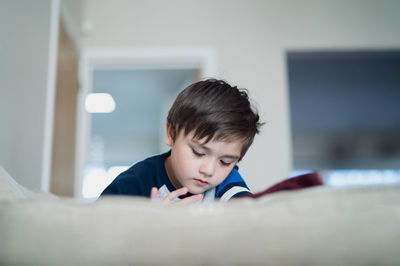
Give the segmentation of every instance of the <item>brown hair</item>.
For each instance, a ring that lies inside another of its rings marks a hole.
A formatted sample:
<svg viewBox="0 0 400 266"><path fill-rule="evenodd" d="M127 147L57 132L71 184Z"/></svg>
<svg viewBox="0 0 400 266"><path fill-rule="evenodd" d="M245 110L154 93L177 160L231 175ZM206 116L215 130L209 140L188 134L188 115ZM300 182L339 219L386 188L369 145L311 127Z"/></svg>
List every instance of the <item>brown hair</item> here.
<svg viewBox="0 0 400 266"><path fill-rule="evenodd" d="M200 81L189 86L180 93L175 100L168 114L167 121L171 127L174 141L183 128L185 136L194 130L194 138L199 139L206 138L205 143L213 139L222 141L243 140L241 160L254 140L254 135L259 133L259 128L264 124L259 122L259 116L256 111L252 109L247 92L247 90L233 87L223 80L209 79L204 81Z"/></svg>

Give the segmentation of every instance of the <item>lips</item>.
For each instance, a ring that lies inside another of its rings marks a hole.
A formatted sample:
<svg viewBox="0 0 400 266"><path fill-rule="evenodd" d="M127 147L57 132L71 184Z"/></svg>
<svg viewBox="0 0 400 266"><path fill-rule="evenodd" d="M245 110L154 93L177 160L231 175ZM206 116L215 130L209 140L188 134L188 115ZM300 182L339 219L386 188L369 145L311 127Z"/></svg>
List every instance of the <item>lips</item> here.
<svg viewBox="0 0 400 266"><path fill-rule="evenodd" d="M196 183L197 184L201 186L205 186L209 183L206 181L204 181L200 179L194 179L194 180Z"/></svg>

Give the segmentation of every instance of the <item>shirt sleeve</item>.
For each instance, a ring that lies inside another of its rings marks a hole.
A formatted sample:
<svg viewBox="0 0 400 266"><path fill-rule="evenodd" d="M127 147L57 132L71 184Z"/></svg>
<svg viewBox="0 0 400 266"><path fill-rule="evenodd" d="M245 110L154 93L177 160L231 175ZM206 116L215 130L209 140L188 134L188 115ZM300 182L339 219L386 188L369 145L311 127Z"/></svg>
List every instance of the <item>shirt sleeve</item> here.
<svg viewBox="0 0 400 266"><path fill-rule="evenodd" d="M225 180L216 188L216 198L220 198L221 201L227 201L231 199L231 198L240 197L247 194L251 194L251 193L247 185L241 176L236 168L234 168L229 174Z"/></svg>
<svg viewBox="0 0 400 266"><path fill-rule="evenodd" d="M101 194L100 197L108 195L114 195L137 196L143 196L142 187L141 183L137 176L128 172L124 172L119 175L119 176L115 178L113 182L107 186Z"/></svg>

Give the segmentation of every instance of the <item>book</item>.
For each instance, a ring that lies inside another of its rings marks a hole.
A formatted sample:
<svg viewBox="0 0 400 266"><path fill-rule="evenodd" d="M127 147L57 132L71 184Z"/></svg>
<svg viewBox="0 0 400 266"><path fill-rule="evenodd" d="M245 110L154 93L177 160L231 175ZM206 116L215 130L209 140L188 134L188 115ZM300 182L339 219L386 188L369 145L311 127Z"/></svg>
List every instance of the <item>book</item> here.
<svg viewBox="0 0 400 266"><path fill-rule="evenodd" d="M275 193L281 191L291 190L295 190L313 187L318 186L324 185L320 176L316 171L308 173L289 178L282 181L273 185L262 191L254 194L246 194L241 197L259 198L269 194Z"/></svg>

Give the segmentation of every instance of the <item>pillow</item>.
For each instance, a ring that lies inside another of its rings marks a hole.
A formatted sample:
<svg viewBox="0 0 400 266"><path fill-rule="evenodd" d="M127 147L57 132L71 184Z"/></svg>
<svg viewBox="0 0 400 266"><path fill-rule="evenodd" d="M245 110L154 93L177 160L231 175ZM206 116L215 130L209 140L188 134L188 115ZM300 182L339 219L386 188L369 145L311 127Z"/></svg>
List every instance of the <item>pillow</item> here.
<svg viewBox="0 0 400 266"><path fill-rule="evenodd" d="M31 192L16 182L7 172L1 165L0 167L0 200L14 200L24 198L25 198L33 193Z"/></svg>
<svg viewBox="0 0 400 266"><path fill-rule="evenodd" d="M315 186L323 185L322 180L318 173L316 172L312 172L310 173L304 174L287 179L284 180L268 188L263 191L253 194L242 195L245 197L258 198L265 195L281 191L290 190L295 190L312 187Z"/></svg>
<svg viewBox="0 0 400 266"><path fill-rule="evenodd" d="M49 200L37 199L16 201L9 204L0 204L0 265L166 265L230 265L319 266L348 265L353 266L376 265L400 265L399 247L400 243L399 221L400 186L336 189L321 186L308 190L302 189L286 193L276 193L258 200L248 199L239 200L226 204L218 202L167 207L162 204L155 204L147 199L139 197L108 197L94 203L84 204L68 199Z"/></svg>

